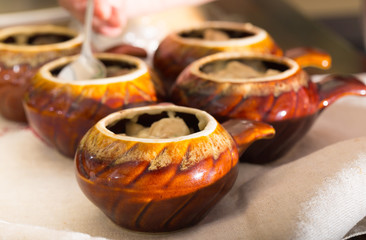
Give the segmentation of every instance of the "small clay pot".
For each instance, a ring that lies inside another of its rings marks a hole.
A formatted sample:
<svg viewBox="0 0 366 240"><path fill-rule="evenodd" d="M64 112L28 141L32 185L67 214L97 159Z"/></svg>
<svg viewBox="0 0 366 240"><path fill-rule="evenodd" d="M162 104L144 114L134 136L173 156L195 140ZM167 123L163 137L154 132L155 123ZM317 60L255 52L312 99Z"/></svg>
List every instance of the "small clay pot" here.
<svg viewBox="0 0 366 240"><path fill-rule="evenodd" d="M238 51L264 53L278 55L282 55L282 51L266 31L249 23L219 22L205 22L200 25L169 34L163 40L155 52L153 61L154 67L163 79L167 89L169 89L183 69L195 60L214 53L230 51ZM209 36L205 38L207 31L221 31L228 36L229 40L214 40Z"/></svg>
<svg viewBox="0 0 366 240"><path fill-rule="evenodd" d="M105 116L115 111L131 107L152 104L158 102L156 87L153 83L158 82L150 73L146 64L138 58L126 55L101 53L96 55L106 66L108 74L106 78L89 80L69 81L57 78L57 75L61 69L69 63L75 60L79 56L66 57L60 58L42 66L33 79L25 96L24 101L24 106L29 123L32 129L44 140L52 146L56 148L63 154L69 157L74 157L77 145L84 134L99 120Z"/></svg>
<svg viewBox="0 0 366 240"><path fill-rule="evenodd" d="M348 95L366 95L366 86L353 76L330 75L319 82L313 82L309 76L301 67L312 65L323 68L330 67L330 56L310 48L290 53L295 59L270 55L243 53L219 53L197 60L184 70L173 87L171 94L172 101L176 104L188 106L207 111L221 122L230 119L247 119L266 122L275 127L276 135L273 139L257 141L244 154L240 160L255 163L266 163L274 160L286 153L309 129L321 111L341 97ZM241 70L231 70L230 75L225 75L223 66L227 66L238 63L256 67L259 75L247 76L233 76Z"/></svg>
<svg viewBox="0 0 366 240"><path fill-rule="evenodd" d="M206 112L195 109L170 105L156 105L156 106L133 108L110 114L101 120L87 132L81 141L75 156L76 175L78 183L85 195L113 221L122 227L137 231L158 232L171 231L191 226L200 221L231 188L235 181L238 173L238 155L246 149L256 139L273 136L275 130L270 126L264 123L243 121L232 121L226 124L228 131ZM130 135L131 122L139 124L146 128L164 130L171 133L165 137L157 137L151 138L147 136ZM175 123L161 122L159 128L156 123L173 117L181 119L189 130L188 135L180 134L175 137L174 133L181 132L182 127L176 127Z"/></svg>
<svg viewBox="0 0 366 240"><path fill-rule="evenodd" d="M82 38L77 32L65 27L50 25L45 25L35 26L16 26L0 29L0 94L3 98L0 102L0 114L10 120L21 122L26 122L22 101L25 92L29 85L31 79L39 68L39 67L48 62L59 57L64 56L77 54L80 50Z"/></svg>

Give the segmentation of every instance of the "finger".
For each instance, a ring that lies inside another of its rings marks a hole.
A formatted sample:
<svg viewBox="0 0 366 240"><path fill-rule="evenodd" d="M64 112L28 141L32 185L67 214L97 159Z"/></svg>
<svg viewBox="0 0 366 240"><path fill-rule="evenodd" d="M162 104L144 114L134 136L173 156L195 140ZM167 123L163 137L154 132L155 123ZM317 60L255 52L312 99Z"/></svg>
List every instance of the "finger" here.
<svg viewBox="0 0 366 240"><path fill-rule="evenodd" d="M123 11L122 9L117 9L116 7L112 7L111 10L111 14L108 20L106 21L109 26L114 27L123 27L126 23L127 22L126 15Z"/></svg>
<svg viewBox="0 0 366 240"><path fill-rule="evenodd" d="M116 36L122 33L123 29L127 22L126 16L120 12L117 8L113 7L112 10L112 14L110 18L106 20L103 20L98 18L94 18L93 22L93 26L96 31L104 35L111 36Z"/></svg>
<svg viewBox="0 0 366 240"><path fill-rule="evenodd" d="M105 26L104 24L104 26L97 28L96 31L103 35L113 37L115 37L121 34L122 32L122 28L118 27L113 27Z"/></svg>
<svg viewBox="0 0 366 240"><path fill-rule="evenodd" d="M112 12L112 7L108 2L108 1L99 0L95 0L94 2L95 6L94 11L95 17L96 17L104 21L108 20L111 16Z"/></svg>
<svg viewBox="0 0 366 240"><path fill-rule="evenodd" d="M114 37L119 35L122 31L122 28L118 27L112 27L107 25L105 21L101 21L100 19L96 18L94 18L92 23L93 29L94 31L99 33L103 35Z"/></svg>

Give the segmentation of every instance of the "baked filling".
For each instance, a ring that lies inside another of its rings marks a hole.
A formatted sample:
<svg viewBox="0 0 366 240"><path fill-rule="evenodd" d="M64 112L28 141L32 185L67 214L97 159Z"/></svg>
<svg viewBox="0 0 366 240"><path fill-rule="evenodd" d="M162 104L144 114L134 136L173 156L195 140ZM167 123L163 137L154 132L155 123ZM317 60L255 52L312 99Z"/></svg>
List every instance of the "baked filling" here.
<svg viewBox="0 0 366 240"><path fill-rule="evenodd" d="M207 123L198 119L194 114L185 113L170 111L164 111L160 113L148 113L127 118L118 121L106 127L115 134L119 135L139 138L162 139L166 139L184 136L189 135L195 133L204 129Z"/></svg>
<svg viewBox="0 0 366 240"><path fill-rule="evenodd" d="M106 72L107 70L106 76L109 77L113 77L125 75L130 73L136 69L132 68L121 67L117 65L112 65L114 66L106 66Z"/></svg>
<svg viewBox="0 0 366 240"><path fill-rule="evenodd" d="M203 38L204 40L217 41L225 41L230 39L230 37L226 32L218 30L212 29L205 29L203 33Z"/></svg>
<svg viewBox="0 0 366 240"><path fill-rule="evenodd" d="M235 60L217 61L211 62L203 66L200 70L205 73L212 77L219 78L217 79L224 78L255 78L276 75L281 73L283 69L276 69L275 66L266 66L265 62L255 59L248 60Z"/></svg>
<svg viewBox="0 0 366 240"><path fill-rule="evenodd" d="M197 29L183 32L179 35L184 38L188 38L201 39L211 41L224 41L232 39L236 39L248 37L255 35L253 33L240 30L227 29L215 28L207 28L205 29Z"/></svg>
<svg viewBox="0 0 366 240"><path fill-rule="evenodd" d="M145 138L171 138L183 136L191 134L191 132L188 127L182 119L178 117L173 117L169 118L163 118L158 121L153 123L150 127L145 127L140 124L132 122L127 123L126 130L126 135L134 137Z"/></svg>
<svg viewBox="0 0 366 240"><path fill-rule="evenodd" d="M163 118L153 123L152 123L150 127L146 127L132 120L126 123L126 135L134 137L147 138L171 138L183 136L191 134L192 132L182 118L174 116L174 112L168 112L168 118Z"/></svg>

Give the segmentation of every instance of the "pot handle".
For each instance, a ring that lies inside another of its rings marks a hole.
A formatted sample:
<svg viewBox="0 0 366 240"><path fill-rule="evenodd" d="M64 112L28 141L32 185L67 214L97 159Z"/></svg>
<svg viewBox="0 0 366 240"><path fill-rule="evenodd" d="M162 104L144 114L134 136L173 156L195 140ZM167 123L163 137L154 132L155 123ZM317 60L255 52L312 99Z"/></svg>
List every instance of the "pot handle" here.
<svg viewBox="0 0 366 240"><path fill-rule="evenodd" d="M296 47L298 48L293 48L286 51L284 55L296 61L302 68L307 67L311 67L309 66L316 67L322 69L329 69L331 66L331 56L326 52L322 50L310 47Z"/></svg>
<svg viewBox="0 0 366 240"><path fill-rule="evenodd" d="M121 44L114 46L107 49L102 52L117 54L122 54L129 55L142 58L146 58L147 56L147 52L145 49L128 44Z"/></svg>
<svg viewBox="0 0 366 240"><path fill-rule="evenodd" d="M366 96L366 85L360 80L356 77L352 75L329 75L320 81L316 83L318 87L319 99L319 104L318 109L322 109L328 106L334 102L341 97L349 95Z"/></svg>
<svg viewBox="0 0 366 240"><path fill-rule="evenodd" d="M270 125L262 122L252 121L240 119L232 119L223 123L222 126L230 133L237 145L239 156L241 156L250 145L252 143L257 140L261 139L272 138L275 134L275 129Z"/></svg>

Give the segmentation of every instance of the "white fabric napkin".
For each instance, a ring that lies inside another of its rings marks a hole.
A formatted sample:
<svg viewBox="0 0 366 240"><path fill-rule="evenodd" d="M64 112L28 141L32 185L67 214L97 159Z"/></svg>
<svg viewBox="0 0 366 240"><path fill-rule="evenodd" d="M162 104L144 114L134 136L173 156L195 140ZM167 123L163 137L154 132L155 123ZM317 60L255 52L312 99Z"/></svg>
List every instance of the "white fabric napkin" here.
<svg viewBox="0 0 366 240"><path fill-rule="evenodd" d="M346 97L325 110L308 134L285 156L268 165L240 164L239 176L232 190L208 215L204 220L194 227L171 233L151 234L134 232L118 227L113 223L83 195L75 180L73 162L45 144L26 126L12 123L0 118L0 239L340 239L346 236L356 235L366 231L366 136L365 120L366 116L366 98L356 97Z"/></svg>

